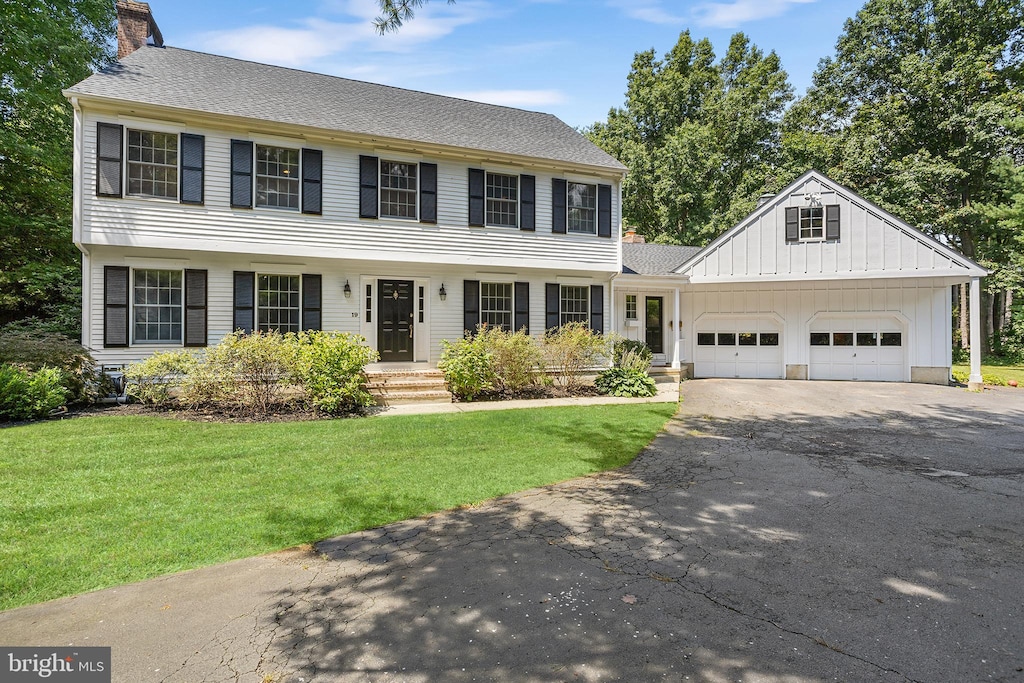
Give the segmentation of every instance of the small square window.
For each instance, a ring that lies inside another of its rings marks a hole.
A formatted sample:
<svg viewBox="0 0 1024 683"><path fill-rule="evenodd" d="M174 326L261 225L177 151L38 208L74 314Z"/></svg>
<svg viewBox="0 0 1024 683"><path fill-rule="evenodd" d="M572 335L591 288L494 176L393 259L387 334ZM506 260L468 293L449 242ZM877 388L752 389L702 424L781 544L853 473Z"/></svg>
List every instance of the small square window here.
<svg viewBox="0 0 1024 683"><path fill-rule="evenodd" d="M832 342L834 346L852 346L854 342L854 335L850 332L834 332Z"/></svg>
<svg viewBox="0 0 1024 683"><path fill-rule="evenodd" d="M736 345L736 333L718 333L717 338L717 344L720 346L732 346Z"/></svg>
<svg viewBox="0 0 1024 683"><path fill-rule="evenodd" d="M881 346L894 347L902 346L902 333L898 332L883 332L881 335Z"/></svg>
<svg viewBox="0 0 1024 683"><path fill-rule="evenodd" d="M856 336L856 342L857 346L878 346L878 334L874 332L858 332Z"/></svg>
<svg viewBox="0 0 1024 683"><path fill-rule="evenodd" d="M738 333L738 346L757 346L757 334L748 332L749 333Z"/></svg>
<svg viewBox="0 0 1024 683"><path fill-rule="evenodd" d="M779 346L779 333L759 333L759 342L761 346Z"/></svg>
<svg viewBox="0 0 1024 683"><path fill-rule="evenodd" d="M715 333L697 333L697 344L700 346L715 346Z"/></svg>
<svg viewBox="0 0 1024 683"><path fill-rule="evenodd" d="M800 207L800 240L815 240L824 238L823 221L823 207Z"/></svg>
<svg viewBox="0 0 1024 683"><path fill-rule="evenodd" d="M810 346L830 346L830 333L811 332L810 335Z"/></svg>

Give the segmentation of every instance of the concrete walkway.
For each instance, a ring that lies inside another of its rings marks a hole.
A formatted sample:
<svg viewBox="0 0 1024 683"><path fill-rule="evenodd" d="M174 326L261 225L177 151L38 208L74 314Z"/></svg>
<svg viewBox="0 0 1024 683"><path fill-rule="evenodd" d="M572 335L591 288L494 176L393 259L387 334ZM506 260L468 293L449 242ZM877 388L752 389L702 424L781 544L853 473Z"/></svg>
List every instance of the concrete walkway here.
<svg viewBox="0 0 1024 683"><path fill-rule="evenodd" d="M114 681L241 681L302 683L344 681L672 681L796 683L811 681L1018 681L1024 672L1024 391L970 392L932 386L707 380L683 383L681 412L641 456L627 468L330 540L312 549L287 551L0 613L0 644L113 645Z"/></svg>

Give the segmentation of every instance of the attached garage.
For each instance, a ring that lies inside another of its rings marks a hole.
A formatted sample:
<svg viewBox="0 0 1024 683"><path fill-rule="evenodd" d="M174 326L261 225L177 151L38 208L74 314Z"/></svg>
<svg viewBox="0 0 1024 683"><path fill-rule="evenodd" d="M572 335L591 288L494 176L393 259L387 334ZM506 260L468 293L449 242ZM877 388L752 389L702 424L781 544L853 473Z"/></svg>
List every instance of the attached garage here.
<svg viewBox="0 0 1024 683"><path fill-rule="evenodd" d="M752 378L777 379L784 376L783 352L781 326L774 318L747 317L743 318L714 318L696 321L696 350L694 360L694 377Z"/></svg>
<svg viewBox="0 0 1024 683"><path fill-rule="evenodd" d="M910 373L907 358L906 325L895 316L878 317L851 317L817 318L811 322L809 337L809 379L816 380L908 381Z"/></svg>

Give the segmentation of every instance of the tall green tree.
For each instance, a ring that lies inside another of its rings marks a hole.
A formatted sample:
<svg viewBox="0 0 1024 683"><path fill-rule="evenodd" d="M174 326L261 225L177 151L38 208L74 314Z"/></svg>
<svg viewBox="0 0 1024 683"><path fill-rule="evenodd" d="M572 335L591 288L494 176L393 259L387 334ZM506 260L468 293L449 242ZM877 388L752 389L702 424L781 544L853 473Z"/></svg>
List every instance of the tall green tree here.
<svg viewBox="0 0 1024 683"><path fill-rule="evenodd" d="M717 62L711 43L706 38L695 42L686 30L663 60L657 60L653 50L637 53L628 78L625 107L611 110L606 122L597 123L586 132L591 139L630 168L623 189L624 220L651 241L703 245L750 210L766 184L771 184L780 148L782 112L793 93L776 53L763 54L742 32L733 36L726 54Z"/></svg>
<svg viewBox="0 0 1024 683"><path fill-rule="evenodd" d="M0 0L0 324L32 315L49 319L52 328L77 337L80 289L79 258L71 236L73 111L61 92L113 58L114 6L109 0Z"/></svg>

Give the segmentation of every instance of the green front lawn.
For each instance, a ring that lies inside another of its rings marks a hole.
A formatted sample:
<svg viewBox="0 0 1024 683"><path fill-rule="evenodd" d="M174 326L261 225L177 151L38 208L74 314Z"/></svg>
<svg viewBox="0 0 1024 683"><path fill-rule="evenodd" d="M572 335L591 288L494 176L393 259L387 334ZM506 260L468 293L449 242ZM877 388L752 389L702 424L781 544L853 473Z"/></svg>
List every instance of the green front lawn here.
<svg viewBox="0 0 1024 683"><path fill-rule="evenodd" d="M49 599L310 542L627 464L659 431L675 410L675 404L632 404L268 424L195 423L156 417L102 416L0 429L0 609Z"/></svg>
<svg viewBox="0 0 1024 683"><path fill-rule="evenodd" d="M1024 386L1024 365L1018 364L1008 361L1003 361L993 358L986 358L982 366L982 371L983 377L996 377L1001 378L1005 381L1011 380L1015 380ZM970 364L957 364L953 366L953 370L969 374L970 370Z"/></svg>

